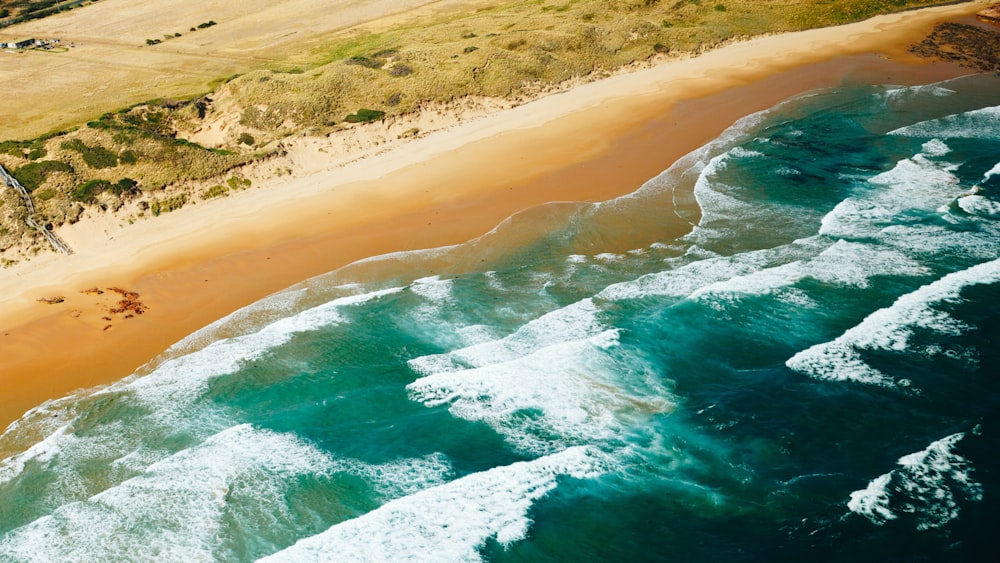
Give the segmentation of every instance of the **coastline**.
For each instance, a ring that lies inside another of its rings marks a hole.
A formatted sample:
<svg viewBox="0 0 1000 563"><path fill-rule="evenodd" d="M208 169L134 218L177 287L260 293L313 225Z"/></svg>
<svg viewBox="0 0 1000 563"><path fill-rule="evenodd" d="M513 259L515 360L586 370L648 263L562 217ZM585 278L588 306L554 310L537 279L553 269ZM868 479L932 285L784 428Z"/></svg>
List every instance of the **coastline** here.
<svg viewBox="0 0 1000 563"><path fill-rule="evenodd" d="M372 255L459 243L484 233L515 211L556 200L598 201L629 193L681 156L711 140L735 120L801 92L840 83L844 77L903 84L937 80L965 72L949 65L914 65L904 47L923 37L934 23L971 14L981 5L964 4L884 16L849 26L770 36L730 45L706 54L584 85L429 136L343 167L274 181L272 186L188 208L115 231L110 239L95 231L74 257L46 256L0 274L0 351L5 358L0 380L6 391L0 402L0 424L5 425L29 408L77 389L117 381L196 329L289 285ZM92 287L124 287L140 293L150 312L103 329L99 300L79 292ZM65 295L65 303L44 306L35 300L50 295Z"/></svg>

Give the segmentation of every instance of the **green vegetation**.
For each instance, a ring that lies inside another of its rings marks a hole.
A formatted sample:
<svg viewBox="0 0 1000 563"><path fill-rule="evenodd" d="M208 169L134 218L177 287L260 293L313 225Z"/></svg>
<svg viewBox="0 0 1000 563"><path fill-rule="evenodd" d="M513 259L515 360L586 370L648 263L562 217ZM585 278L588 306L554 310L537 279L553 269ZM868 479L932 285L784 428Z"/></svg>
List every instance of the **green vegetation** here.
<svg viewBox="0 0 1000 563"><path fill-rule="evenodd" d="M138 182L130 178L123 178L110 186L110 191L120 197L127 195L135 195L139 193Z"/></svg>
<svg viewBox="0 0 1000 563"><path fill-rule="evenodd" d="M124 150L119 156L119 163L127 165L136 164L138 161L138 155L134 151L130 150Z"/></svg>
<svg viewBox="0 0 1000 563"><path fill-rule="evenodd" d="M214 198L228 195L229 189L226 185L217 184L205 190L200 194L203 199L210 199Z"/></svg>
<svg viewBox="0 0 1000 563"><path fill-rule="evenodd" d="M61 148L77 152L81 154L85 163L92 168L97 169L118 167L118 155L99 145L89 146L79 139L72 139L62 143Z"/></svg>
<svg viewBox="0 0 1000 563"><path fill-rule="evenodd" d="M35 160L47 156L47 151L44 145L47 138L42 138L29 141L16 141L10 140L0 142L0 153L26 158L30 160Z"/></svg>
<svg viewBox="0 0 1000 563"><path fill-rule="evenodd" d="M244 178L243 179L233 176L227 180L227 184L230 189L235 190L246 188L251 186L252 184L251 180Z"/></svg>
<svg viewBox="0 0 1000 563"><path fill-rule="evenodd" d="M183 193L175 196L169 197L163 200L155 200L150 206L150 210L153 216L158 216L163 213L171 212L180 209L185 205L188 199L188 195Z"/></svg>
<svg viewBox="0 0 1000 563"><path fill-rule="evenodd" d="M47 189L39 190L34 193L34 197L39 201L47 201L51 199L57 195L56 189L51 188L45 188Z"/></svg>
<svg viewBox="0 0 1000 563"><path fill-rule="evenodd" d="M373 121L380 119L387 114L383 111L367 109L359 109L356 113L346 116L345 121L352 123L361 123Z"/></svg>
<svg viewBox="0 0 1000 563"><path fill-rule="evenodd" d="M46 160L45 161L33 162L26 165L11 172L11 175L17 179L28 191L33 191L42 185L50 174L57 172L73 172L73 168L70 165L60 161Z"/></svg>
<svg viewBox="0 0 1000 563"><path fill-rule="evenodd" d="M140 194L167 190L147 205L153 216L181 208L194 197L215 198L248 187L250 182L235 175L239 166L275 153L280 139L302 133L322 135L349 124L361 124L413 112L429 103L446 103L468 96L496 97L521 102L564 81L583 76L598 76L657 54L680 55L696 53L742 37L845 23L892 11L945 3L939 0L599 0L504 0L472 11L451 11L423 20L415 18L391 28L357 28L276 67L207 81L215 91L187 100L156 99L105 113L81 130L56 132L30 141L0 141L0 159L33 195L43 217L54 225L69 220L66 209L133 198L146 205ZM239 123L224 145L206 147L185 139L221 115ZM0 226L23 229L18 213L24 208L12 199L0 211ZM52 0L0 0L16 17L25 6L54 8ZM202 179L213 185L198 192L187 187ZM212 19L190 28L191 33L217 25ZM173 33L146 42L151 46L181 35ZM417 137L421 130L413 128L397 137Z"/></svg>
<svg viewBox="0 0 1000 563"><path fill-rule="evenodd" d="M72 200L85 203L92 203L96 200L96 196L101 193L110 189L111 185L109 181L105 180L96 179L94 180L89 180L77 186L72 192Z"/></svg>

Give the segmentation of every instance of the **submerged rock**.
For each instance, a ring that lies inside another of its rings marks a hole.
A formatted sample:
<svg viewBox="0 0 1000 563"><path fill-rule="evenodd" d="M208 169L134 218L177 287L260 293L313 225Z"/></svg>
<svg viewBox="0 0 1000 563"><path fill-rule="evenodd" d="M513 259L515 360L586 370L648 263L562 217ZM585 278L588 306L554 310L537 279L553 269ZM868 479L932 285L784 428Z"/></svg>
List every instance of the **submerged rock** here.
<svg viewBox="0 0 1000 563"><path fill-rule="evenodd" d="M994 4L976 13L976 15L979 20L996 25L1000 25L1000 4Z"/></svg>

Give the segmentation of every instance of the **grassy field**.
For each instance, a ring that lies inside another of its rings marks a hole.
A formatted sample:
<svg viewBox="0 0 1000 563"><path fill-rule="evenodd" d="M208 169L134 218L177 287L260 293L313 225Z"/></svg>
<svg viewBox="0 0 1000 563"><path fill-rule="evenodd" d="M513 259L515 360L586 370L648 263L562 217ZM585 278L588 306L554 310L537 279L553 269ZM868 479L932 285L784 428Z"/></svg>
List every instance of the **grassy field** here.
<svg viewBox="0 0 1000 563"><path fill-rule="evenodd" d="M59 37L68 52L0 53L17 80L0 81L0 153L0 162L32 189L44 223L74 222L87 205L114 209L138 199L155 215L178 208L200 194L184 192L184 180L220 178L218 188L201 194L203 198L223 195L230 169L267 155L281 138L297 133L323 134L348 124L412 112L428 102L444 102L471 95L523 100L570 78L597 75L655 56L696 53L735 38L843 23L902 9L942 3L929 0L481 0L341 2L332 7L307 0L154 0L104 0L64 13L1 30L0 38ZM24 244L26 237L17 202L5 192L0 200L0 253ZM204 146L183 140L208 124L221 120L231 123L225 133Z"/></svg>

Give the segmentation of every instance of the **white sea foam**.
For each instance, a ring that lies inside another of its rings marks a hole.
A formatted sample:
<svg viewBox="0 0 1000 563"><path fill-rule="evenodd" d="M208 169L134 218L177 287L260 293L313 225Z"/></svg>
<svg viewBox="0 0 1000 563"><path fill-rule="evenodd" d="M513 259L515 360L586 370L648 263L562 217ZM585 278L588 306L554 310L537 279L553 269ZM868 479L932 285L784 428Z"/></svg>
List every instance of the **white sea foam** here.
<svg viewBox="0 0 1000 563"><path fill-rule="evenodd" d="M247 424L225 430L200 445L153 464L143 474L104 491L87 500L63 505L53 513L7 534L0 542L0 553L19 561L92 560L211 560L221 541L217 534L224 521L228 498L237 480L252 488L252 497L276 511L282 508L282 482L292 476L329 468L330 460L323 454L290 436L254 429Z"/></svg>
<svg viewBox="0 0 1000 563"><path fill-rule="evenodd" d="M65 442L74 439L68 433L69 425L61 425L40 441L34 444L27 450L0 461L0 485L12 480L23 472L26 464L32 461L42 463L51 459L61 448Z"/></svg>
<svg viewBox="0 0 1000 563"><path fill-rule="evenodd" d="M727 169L729 161L734 157L729 153L724 153L712 158L700 171L694 187L694 196L702 212L702 216L699 225L706 228L728 217L750 215L754 211L753 204L741 200L725 193L728 187L717 180L718 173Z"/></svg>
<svg viewBox="0 0 1000 563"><path fill-rule="evenodd" d="M356 461L339 461L335 465L336 469L364 478L382 495L391 499L399 498L416 493L427 488L445 483L454 474L450 460L443 454L438 453L422 457L398 460L384 464L368 464Z"/></svg>
<svg viewBox="0 0 1000 563"><path fill-rule="evenodd" d="M859 324L832 341L816 345L795 355L785 363L789 368L820 379L853 381L884 386L909 385L905 380L896 381L867 364L860 353L864 350L902 351L908 349L909 341L915 330L922 329L944 335L958 335L970 329L968 325L935 308L939 304L959 301L962 290L970 286L1000 282L1000 260L994 260L946 276L911 293L902 296L891 306L872 313ZM913 352L933 353L934 349L908 351Z"/></svg>
<svg viewBox="0 0 1000 563"><path fill-rule="evenodd" d="M644 275L637 279L608 286L598 294L597 298L602 300L617 301L657 296L682 298L687 296L708 284L755 272L767 261L759 254L753 252L733 257L722 257L700 260L676 269Z"/></svg>
<svg viewBox="0 0 1000 563"><path fill-rule="evenodd" d="M914 98L926 96L937 97L943 97L952 95L956 93L955 91L935 84L925 85L911 86L887 89L885 92L886 103L895 105L897 104L901 105L911 102Z"/></svg>
<svg viewBox="0 0 1000 563"><path fill-rule="evenodd" d="M890 135L895 135L911 137L934 137L947 139L954 138L967 138L984 140L989 139L1000 139L1000 106L989 107L926 121L899 128L888 133Z"/></svg>
<svg viewBox="0 0 1000 563"><path fill-rule="evenodd" d="M1000 218L1000 202L994 201L980 195L970 195L958 198L957 202L959 207L964 211L972 215L984 218L992 219L996 219Z"/></svg>
<svg viewBox="0 0 1000 563"><path fill-rule="evenodd" d="M101 393L116 392L128 389L141 399L159 405L157 413L163 415L173 413L194 401L203 393L213 378L237 371L246 362L260 358L270 350L287 342L296 334L310 331L342 322L341 308L358 305L394 293L398 293L402 289L396 288L360 295L340 298L270 324L255 333L214 342L202 350L166 361L151 373L107 388Z"/></svg>
<svg viewBox="0 0 1000 563"><path fill-rule="evenodd" d="M861 238L879 238L884 228L894 224L901 212L911 210L933 212L947 205L964 192L957 177L949 170L949 165L928 160L922 153L911 158L899 161L893 169L868 179L870 186L860 195L843 200L821 220L820 234L836 238L854 239Z"/></svg>
<svg viewBox="0 0 1000 563"><path fill-rule="evenodd" d="M438 276L416 279L407 289L427 300L438 303L446 302L450 302L452 297L453 284L453 280L443 279Z"/></svg>
<svg viewBox="0 0 1000 563"><path fill-rule="evenodd" d="M951 148L944 142L938 139L932 139L922 145L922 153L927 156L932 157L938 157L946 155L951 152Z"/></svg>
<svg viewBox="0 0 1000 563"><path fill-rule="evenodd" d="M843 241L839 241L814 257L789 263L706 285L692 293L689 299L698 300L713 300L738 296L762 295L775 292L793 285L808 277L827 284L841 286L867 287L871 277L878 275L905 276L916 276L926 274L927 270L918 263L893 250L882 249L868 245ZM804 247L816 246L816 240L796 242Z"/></svg>
<svg viewBox="0 0 1000 563"><path fill-rule="evenodd" d="M418 458L398 460L384 464L371 464L349 459L335 459L290 434L280 434L243 424L224 430L200 444L166 457L138 450L112 463L112 468L123 464L140 474L82 501L64 503L51 514L12 531L0 540L0 559L11 557L19 561L88 560L218 560L224 543L220 530L228 521L240 521L252 535L253 522L269 522L268 526L294 525L294 519L286 502L286 489L298 476L346 473L361 477L386 499L400 498L446 482L453 472L449 460L441 453Z"/></svg>
<svg viewBox="0 0 1000 563"><path fill-rule="evenodd" d="M1000 175L1000 163L997 163L988 171L984 175L983 182L990 180L992 177Z"/></svg>
<svg viewBox="0 0 1000 563"><path fill-rule="evenodd" d="M944 526L959 515L958 498L964 498L971 501L982 501L983 486L970 478L972 467L968 460L952 451L956 443L965 437L965 433L957 433L932 443L926 449L903 457L898 460L900 467L876 478L865 489L852 492L847 505L850 511L863 516L878 526L898 518L899 513L910 513L916 516L918 530L924 530Z"/></svg>
<svg viewBox="0 0 1000 563"><path fill-rule="evenodd" d="M528 354L540 348L561 342L585 339L606 330L597 317L599 310L590 298L578 302L551 312L529 322L510 335L502 339L478 344L444 354L426 356L409 360L408 365L418 373L427 375L448 371L478 367L508 361Z"/></svg>
<svg viewBox="0 0 1000 563"><path fill-rule="evenodd" d="M421 378L407 386L412 398L430 407L447 404L451 413L459 418L487 423L517 449L536 454L548 453L576 443L606 443L617 438L636 421L669 409L668 393L657 380L653 371L634 359L619 360L607 352L617 346L617 331L608 331L585 340L561 342L506 362L458 372L437 373Z"/></svg>
<svg viewBox="0 0 1000 563"><path fill-rule="evenodd" d="M149 374L141 377L132 377L93 392L95 397L125 393L153 407L150 416L171 426L183 420L190 405L200 397L212 378L236 371L244 363L260 357L269 350L288 341L294 334L319 328L341 321L340 308L359 304L401 290L393 289L338 299L271 324L254 333L218 341L200 350L165 361ZM28 462L46 463L55 459L60 465L58 470L60 495L65 498L83 487L75 482L76 477L72 467L88 459L115 459L137 450L131 428L114 429L114 425L105 425L100 432L90 434L84 440L67 431L68 425L53 426L49 424L44 433L31 448L0 462L0 484L21 475ZM145 461L156 461L165 453L145 451ZM138 465L126 465L123 460L121 467L130 471L141 469ZM212 424L199 420L202 429L211 432ZM218 420L219 425L228 425L226 420ZM17 431L16 423L9 432ZM141 462L136 456L132 461Z"/></svg>
<svg viewBox="0 0 1000 563"><path fill-rule="evenodd" d="M379 562L399 560L418 561L481 561L480 550L491 537L505 547L524 538L532 522L528 514L534 503L556 488L562 476L583 479L598 477L605 469L605 463L594 451L584 447L575 447L534 461L522 462L470 475L457 480L389 503L358 518L341 523L318 535L303 539L291 547L261 561L324 561Z"/></svg>
<svg viewBox="0 0 1000 563"><path fill-rule="evenodd" d="M736 146L729 151L730 155L737 158L745 158L747 159L752 158L761 157L765 156L764 153L758 151L747 149L741 146Z"/></svg>

